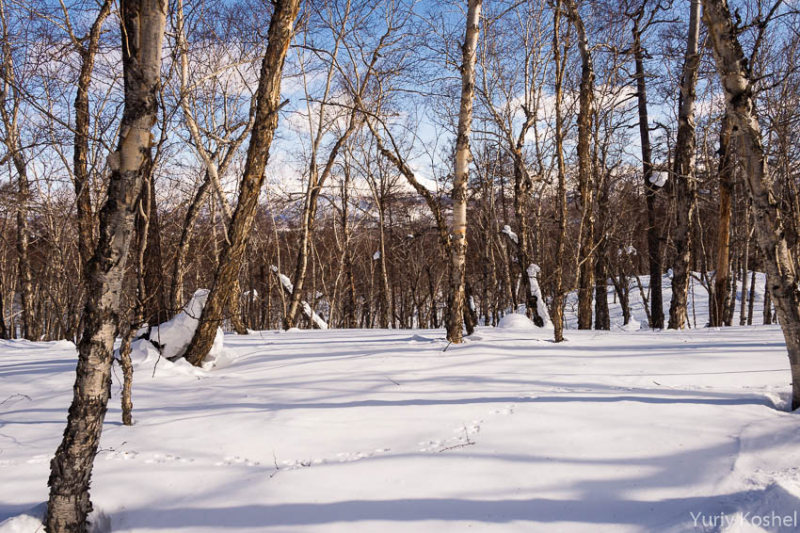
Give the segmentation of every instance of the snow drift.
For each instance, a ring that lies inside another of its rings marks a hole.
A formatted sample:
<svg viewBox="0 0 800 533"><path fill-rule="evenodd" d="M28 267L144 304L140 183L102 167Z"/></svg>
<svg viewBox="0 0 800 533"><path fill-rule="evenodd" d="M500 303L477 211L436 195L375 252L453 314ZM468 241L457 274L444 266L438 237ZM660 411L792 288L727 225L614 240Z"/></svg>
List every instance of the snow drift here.
<svg viewBox="0 0 800 533"><path fill-rule="evenodd" d="M526 316L522 314L513 313L507 315L502 318L496 327L496 330L511 333L523 333L538 332L539 328Z"/></svg>
<svg viewBox="0 0 800 533"><path fill-rule="evenodd" d="M201 314L210 291L203 289L196 291L183 310L170 320L154 327L146 327L139 330L132 344L131 357L135 363L148 363L157 361L159 357L168 360L181 367L190 364L182 359L198 326ZM218 327L213 345L202 366L205 370L215 367L227 366L230 362L223 349L224 337L222 329Z"/></svg>

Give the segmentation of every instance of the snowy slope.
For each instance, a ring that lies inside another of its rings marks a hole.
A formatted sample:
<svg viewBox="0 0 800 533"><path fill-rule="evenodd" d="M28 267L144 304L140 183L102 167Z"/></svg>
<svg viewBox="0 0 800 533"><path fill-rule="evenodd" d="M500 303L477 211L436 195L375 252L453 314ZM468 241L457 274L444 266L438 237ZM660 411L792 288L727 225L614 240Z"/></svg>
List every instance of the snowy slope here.
<svg viewBox="0 0 800 533"><path fill-rule="evenodd" d="M120 425L117 379L93 478L92 499L116 532L324 532L493 531L546 532L751 531L693 524L692 516L776 511L789 513L800 508L800 421L783 410L789 389L788 361L778 326L680 332L567 332L567 343L550 343L551 331L483 328L465 345L447 347L442 331L335 330L255 333L248 336L225 335L225 346L233 360L231 366L193 375L139 362L134 376L134 427ZM76 352L69 343L2 342L0 349L0 522L47 501L48 461L59 442L71 394ZM15 517L0 526L0 531L34 531L35 518Z"/></svg>

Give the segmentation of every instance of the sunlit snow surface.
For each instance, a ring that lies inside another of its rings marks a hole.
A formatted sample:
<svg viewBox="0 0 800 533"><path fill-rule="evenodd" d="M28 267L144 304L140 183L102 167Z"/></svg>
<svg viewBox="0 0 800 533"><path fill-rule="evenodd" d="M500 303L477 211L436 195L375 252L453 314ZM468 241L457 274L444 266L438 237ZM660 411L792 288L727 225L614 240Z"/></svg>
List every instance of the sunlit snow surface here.
<svg viewBox="0 0 800 533"><path fill-rule="evenodd" d="M740 517L776 513L787 516L800 508L800 421L785 410L790 378L782 335L777 325L678 332L566 331L567 343L552 344L552 331L526 327L482 328L465 344L448 346L443 331L318 330L224 336L230 366L191 375L140 361L134 370L134 427L121 426L117 377L93 476L92 500L114 532L351 532L468 531L571 532L796 531L787 529L694 528L693 515ZM37 519L20 515L46 501L50 459L61 438L74 380L75 352L72 344L4 341L0 344L0 517L0 531L36 531Z"/></svg>

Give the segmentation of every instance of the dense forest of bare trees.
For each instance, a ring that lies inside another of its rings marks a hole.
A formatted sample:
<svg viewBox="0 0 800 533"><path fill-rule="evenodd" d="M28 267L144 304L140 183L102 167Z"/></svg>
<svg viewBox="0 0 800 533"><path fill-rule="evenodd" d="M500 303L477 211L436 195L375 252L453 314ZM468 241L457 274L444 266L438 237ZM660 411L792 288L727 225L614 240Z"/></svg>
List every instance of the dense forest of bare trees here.
<svg viewBox="0 0 800 533"><path fill-rule="evenodd" d="M186 359L199 366L212 345L217 326L240 333L270 328L447 328L448 340L458 343L478 325L495 325L504 314L523 311L539 326L553 323L556 341L564 340L565 306L575 301L578 329L610 329L609 297L620 303L627 324L632 298L645 300L650 329L731 326L739 292L741 324L753 323L754 270L767 272L764 323L781 323L792 364L795 408L800 406L800 294L798 290L800 207L796 127L800 114L800 79L797 72L800 19L792 3L775 0L513 0L444 2L363 0L267 1L0 0L0 337L36 340L69 339L79 344L81 356L70 424L53 465L50 531L76 531L90 506L84 496L92 465L76 460L99 439L115 336L129 340L142 325L150 328L174 316L198 288L211 291ZM712 305L708 317L687 312L697 290L708 291ZM662 302L662 278L671 286L672 301Z"/></svg>

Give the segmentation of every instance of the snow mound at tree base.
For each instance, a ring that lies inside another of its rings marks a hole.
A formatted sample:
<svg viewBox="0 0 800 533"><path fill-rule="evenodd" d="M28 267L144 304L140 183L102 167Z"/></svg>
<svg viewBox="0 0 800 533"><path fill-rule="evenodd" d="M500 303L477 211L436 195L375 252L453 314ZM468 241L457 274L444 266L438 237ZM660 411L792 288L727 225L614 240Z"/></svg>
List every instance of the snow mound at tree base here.
<svg viewBox="0 0 800 533"><path fill-rule="evenodd" d="M136 337L131 346L132 350L131 355L133 362L143 364L156 362L161 357L160 365L165 361L170 364L181 373L186 373L181 370L193 370L189 373L194 374L194 367L182 359L191 341L198 326L201 314L210 291L202 289L195 292L191 299L180 313L170 320L154 327L145 327L136 332ZM228 366L231 362L224 352L224 336L221 328L217 328L215 339L211 349L201 366L205 371L215 367L221 367Z"/></svg>
<svg viewBox="0 0 800 533"><path fill-rule="evenodd" d="M538 332L540 329L532 321L522 314L513 313L507 315L502 318L496 327L496 330L511 333L525 333Z"/></svg>
<svg viewBox="0 0 800 533"><path fill-rule="evenodd" d="M23 513L0 522L0 533L41 533L44 529L43 521L47 508L47 502L38 505ZM111 518L105 513L96 509L88 516L88 525L87 529L88 533L111 533Z"/></svg>

